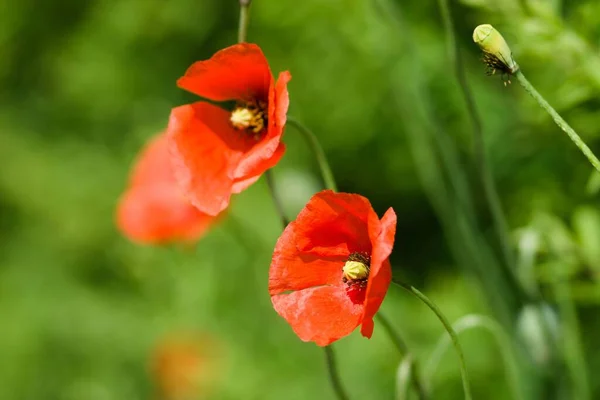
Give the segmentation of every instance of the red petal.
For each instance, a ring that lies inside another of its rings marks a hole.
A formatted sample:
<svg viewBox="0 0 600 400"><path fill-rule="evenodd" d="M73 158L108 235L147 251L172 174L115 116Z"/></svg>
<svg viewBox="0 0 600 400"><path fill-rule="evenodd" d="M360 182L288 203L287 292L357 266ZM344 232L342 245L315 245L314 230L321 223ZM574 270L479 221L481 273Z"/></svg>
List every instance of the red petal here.
<svg viewBox="0 0 600 400"><path fill-rule="evenodd" d="M243 171L244 173L242 176L239 166L236 172L236 178L233 191L235 193L239 193L258 180L263 173L270 168L273 168L283 156L285 152L285 144L279 142L279 145L271 157L260 161L260 163L254 165L250 168ZM248 164L246 167L250 167Z"/></svg>
<svg viewBox="0 0 600 400"><path fill-rule="evenodd" d="M287 85L291 78L289 71L284 71L279 74L277 81L275 85L271 84L269 92L269 104L268 108L269 130L269 135L272 132L282 132L285 126L287 117L287 113L289 105L289 94L287 89Z"/></svg>
<svg viewBox="0 0 600 400"><path fill-rule="evenodd" d="M329 190L325 190L314 195L299 214L296 220L296 230L297 234L296 245L301 252L318 255L323 257L336 256L346 257L353 252L371 252L371 243L367 229L367 220L370 213L374 213L368 200L360 195L341 193L335 193Z"/></svg>
<svg viewBox="0 0 600 400"><path fill-rule="evenodd" d="M352 303L341 286L322 286L285 294L272 296L272 302L275 309L291 326L302 341L313 341L320 346L325 346L351 333L359 325L363 311L363 307Z"/></svg>
<svg viewBox="0 0 600 400"><path fill-rule="evenodd" d="M234 173L242 157L253 145L254 140L248 135L234 129L229 122L230 113L216 106L202 102L177 107L172 110L168 129L173 163L176 176L181 186L190 199L193 205L201 211L211 215L216 215L228 206L235 180Z"/></svg>
<svg viewBox="0 0 600 400"><path fill-rule="evenodd" d="M226 48L217 52L208 60L194 63L178 81L178 86L191 92L214 101L241 100L249 101L254 100L261 100L266 101L268 97L269 85L272 77L267 60L259 47L255 44L241 43Z"/></svg>
<svg viewBox="0 0 600 400"><path fill-rule="evenodd" d="M168 140L166 134L159 134L150 139L140 152L136 160L130 176L130 186L135 186L139 184L144 185L155 182L174 182L174 178L170 160L170 155L168 147Z"/></svg>
<svg viewBox="0 0 600 400"><path fill-rule="evenodd" d="M364 313L361 330L362 335L370 338L373 330L373 318L379 309L383 301L391 282L392 276L391 266L388 260L393 248L396 225L396 215L391 207L384 215L380 222L376 216L369 218L369 235L373 244L373 250L371 256L371 264L365 303L364 304Z"/></svg>
<svg viewBox="0 0 600 400"><path fill-rule="evenodd" d="M129 188L120 200L117 212L117 224L121 231L131 240L144 243L155 243L180 240L191 241L198 239L208 228L212 223L215 217L210 217L198 211L182 194L171 169L170 157L168 149L168 143L165 133L152 138L139 154L132 170Z"/></svg>
<svg viewBox="0 0 600 400"><path fill-rule="evenodd" d="M236 178L254 175L258 173L262 174L267 169L264 166L266 160L272 160L273 156L276 151L285 151L281 147L281 138L286 120L286 116L289 104L289 97L287 89L287 84L291 78L291 74L287 71L281 73L276 83L272 80L269 88L268 113L269 126L265 137L252 148L241 161L236 174Z"/></svg>
<svg viewBox="0 0 600 400"><path fill-rule="evenodd" d="M194 241L200 238L212 224L215 218L202 213L190 204L180 193L174 181L172 184L139 185L131 188L122 197L117 210L117 224L119 228L130 240L141 243L152 244L176 241Z"/></svg>
<svg viewBox="0 0 600 400"><path fill-rule="evenodd" d="M265 160L253 170L247 171L248 175L245 177L240 179L236 179L232 188L232 193L239 193L257 181L260 177L266 170L271 168L275 166L280 160L284 154L286 149L284 143L279 143L279 145L275 152L269 159Z"/></svg>
<svg viewBox="0 0 600 400"><path fill-rule="evenodd" d="M297 221L289 224L286 228L276 244L269 272L269 293L273 295L292 290L299 290L328 284L337 285L341 284L342 275L342 268L345 261L345 257L329 258L320 258L314 255L306 254L301 253L296 245L297 241L297 234L296 229L298 225Z"/></svg>

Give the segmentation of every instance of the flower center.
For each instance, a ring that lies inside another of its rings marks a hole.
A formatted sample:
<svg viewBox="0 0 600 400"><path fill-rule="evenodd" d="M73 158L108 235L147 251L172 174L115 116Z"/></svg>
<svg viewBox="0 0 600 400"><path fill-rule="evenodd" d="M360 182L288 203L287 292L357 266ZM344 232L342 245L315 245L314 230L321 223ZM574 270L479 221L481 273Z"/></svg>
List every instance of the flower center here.
<svg viewBox="0 0 600 400"><path fill-rule="evenodd" d="M355 304L364 304L366 293L366 289L370 271L370 257L368 254L355 252L350 254L342 269L342 281L347 285L346 292L350 299Z"/></svg>
<svg viewBox="0 0 600 400"><path fill-rule="evenodd" d="M258 134L267 126L266 104L261 101L253 101L245 104L238 104L235 109L231 112L230 121L234 128Z"/></svg>
<svg viewBox="0 0 600 400"><path fill-rule="evenodd" d="M344 265L342 269L343 274L342 279L343 282L348 284L349 286L355 283L364 283L368 280L370 269L370 257L364 254L360 253L351 253Z"/></svg>

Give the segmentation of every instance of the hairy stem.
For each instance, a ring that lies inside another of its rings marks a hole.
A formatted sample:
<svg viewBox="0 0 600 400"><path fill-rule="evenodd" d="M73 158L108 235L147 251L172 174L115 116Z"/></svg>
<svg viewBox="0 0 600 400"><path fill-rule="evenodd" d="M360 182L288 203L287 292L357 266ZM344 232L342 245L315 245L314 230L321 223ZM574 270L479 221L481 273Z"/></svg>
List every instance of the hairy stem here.
<svg viewBox="0 0 600 400"><path fill-rule="evenodd" d="M587 158L596 170L600 171L600 162L598 159L590 149L580 137L571 127L531 84L526 78L520 70L514 74L521 85L553 119L556 124L568 135L571 140Z"/></svg>
<svg viewBox="0 0 600 400"><path fill-rule="evenodd" d="M337 186L332 172L323 149L314 133L304 125L295 119L288 116L287 123L295 128L303 136L314 155L319 167L321 174L324 186L328 189L335 191L337 191Z"/></svg>
<svg viewBox="0 0 600 400"><path fill-rule="evenodd" d="M428 297L412 286L393 279L392 282L406 290L416 297L432 310L440 321L449 335L452 341L458 356L465 400L471 400L472 398L470 388L470 383L463 351L459 342L458 337L451 324L438 307Z"/></svg>

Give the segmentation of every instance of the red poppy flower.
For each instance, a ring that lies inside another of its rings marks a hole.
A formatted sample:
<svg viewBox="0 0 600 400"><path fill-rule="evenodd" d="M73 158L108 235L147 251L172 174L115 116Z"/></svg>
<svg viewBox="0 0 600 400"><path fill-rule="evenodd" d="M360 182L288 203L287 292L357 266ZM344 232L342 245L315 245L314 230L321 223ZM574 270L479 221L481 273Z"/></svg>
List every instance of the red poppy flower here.
<svg viewBox="0 0 600 400"><path fill-rule="evenodd" d="M138 157L131 174L128 188L121 198L117 210L117 226L130 240L143 243L158 243L172 241L193 241L198 239L204 234L215 218L199 211L184 196L172 172L166 134L162 134L152 138Z"/></svg>
<svg viewBox="0 0 600 400"><path fill-rule="evenodd" d="M388 258L392 251L397 217L391 207L380 220L367 199L357 194L336 193L326 190L313 196L295 220L287 226L275 247L269 274L269 290L275 310L290 324L297 335L304 341L314 341L317 345L325 346L349 334L360 324L362 336L370 338L374 329L373 319L384 298L392 278L391 268Z"/></svg>
<svg viewBox="0 0 600 400"><path fill-rule="evenodd" d="M216 102L235 101L236 105L232 112L207 102L198 102L174 108L171 113L168 130L177 178L193 205L205 213L215 215L227 207L232 194L241 192L257 180L268 169L276 165L286 150L281 138L286 121L286 115L289 103L287 84L292 76L286 71L281 73L275 82L266 59L259 47L255 44L241 43L219 51L208 60L194 63L178 81L178 86L193 93Z"/></svg>

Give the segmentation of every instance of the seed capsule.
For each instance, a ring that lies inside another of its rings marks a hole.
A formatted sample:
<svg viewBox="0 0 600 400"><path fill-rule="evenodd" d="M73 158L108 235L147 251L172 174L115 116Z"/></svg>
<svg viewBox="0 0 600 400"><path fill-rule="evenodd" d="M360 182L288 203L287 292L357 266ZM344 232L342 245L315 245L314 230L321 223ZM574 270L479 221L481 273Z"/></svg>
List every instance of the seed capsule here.
<svg viewBox="0 0 600 400"><path fill-rule="evenodd" d="M343 268L343 276L346 280L353 281L363 280L368 278L369 272L369 267L363 263L358 261L347 261Z"/></svg>

